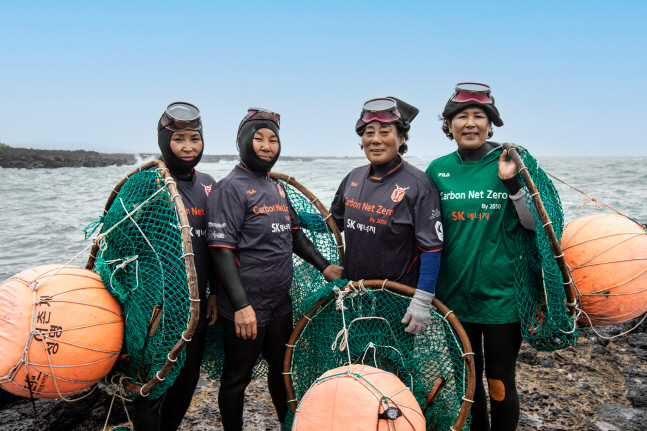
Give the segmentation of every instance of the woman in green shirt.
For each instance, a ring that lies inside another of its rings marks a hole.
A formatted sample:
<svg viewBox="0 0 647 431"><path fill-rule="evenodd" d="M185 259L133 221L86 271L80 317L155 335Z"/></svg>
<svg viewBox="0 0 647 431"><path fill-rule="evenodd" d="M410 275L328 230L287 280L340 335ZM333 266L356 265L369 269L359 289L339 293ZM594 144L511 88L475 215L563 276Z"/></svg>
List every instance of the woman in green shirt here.
<svg viewBox="0 0 647 431"><path fill-rule="evenodd" d="M535 223L525 199L525 193L514 162L507 159L507 152L500 144L486 140L493 136L493 125L501 127L503 123L487 85L471 83L460 83L442 112L443 130L448 138L456 141L458 150L431 162L426 172L439 189L445 238L436 296L455 313L465 328L475 353L477 387L472 412L472 430L516 430L519 416L519 403L515 380L515 367L520 346L522 341L514 288L514 257L516 230L523 228L535 230ZM484 366L488 380L491 409L491 424L488 416L486 395L482 377Z"/></svg>

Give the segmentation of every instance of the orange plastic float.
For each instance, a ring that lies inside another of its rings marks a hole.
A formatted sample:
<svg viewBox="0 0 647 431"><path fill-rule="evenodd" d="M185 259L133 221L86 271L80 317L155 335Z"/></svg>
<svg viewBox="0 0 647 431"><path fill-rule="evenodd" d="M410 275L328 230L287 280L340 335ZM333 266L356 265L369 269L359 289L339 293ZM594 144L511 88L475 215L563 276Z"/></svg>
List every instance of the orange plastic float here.
<svg viewBox="0 0 647 431"><path fill-rule="evenodd" d="M121 350L124 328L121 307L103 286L99 276L88 270L68 266L61 269L61 265L47 265L24 271L0 284L0 385L6 390L20 396L39 398L58 398L71 395L88 387L107 374L113 366Z"/></svg>
<svg viewBox="0 0 647 431"><path fill-rule="evenodd" d="M595 214L579 218L568 224L563 231L561 245L566 263L570 268L576 288L575 294L581 298L581 307L584 312L579 321L586 322L591 321L592 325L607 325L621 323L636 317L647 311L647 234L641 225L623 216L611 214Z"/></svg>
<svg viewBox="0 0 647 431"><path fill-rule="evenodd" d="M376 430L408 430L425 431L425 419L415 398L409 389L393 374L373 367L355 364L330 370L323 374L310 388L303 397L295 413L293 429L298 431L331 430L329 431Z"/></svg>

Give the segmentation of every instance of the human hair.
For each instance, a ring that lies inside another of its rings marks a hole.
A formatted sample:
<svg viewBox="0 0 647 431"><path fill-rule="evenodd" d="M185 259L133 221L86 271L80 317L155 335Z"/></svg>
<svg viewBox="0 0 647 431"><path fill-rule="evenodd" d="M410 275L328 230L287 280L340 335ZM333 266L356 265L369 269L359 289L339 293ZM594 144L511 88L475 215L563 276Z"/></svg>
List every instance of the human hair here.
<svg viewBox="0 0 647 431"><path fill-rule="evenodd" d="M448 138L448 139L452 140L454 139L453 135L449 130L449 123L451 119L446 118L441 115L438 116L439 121L442 121L442 125L441 128L443 132ZM488 135L488 139L492 137L494 133L492 125L492 121L489 121Z"/></svg>

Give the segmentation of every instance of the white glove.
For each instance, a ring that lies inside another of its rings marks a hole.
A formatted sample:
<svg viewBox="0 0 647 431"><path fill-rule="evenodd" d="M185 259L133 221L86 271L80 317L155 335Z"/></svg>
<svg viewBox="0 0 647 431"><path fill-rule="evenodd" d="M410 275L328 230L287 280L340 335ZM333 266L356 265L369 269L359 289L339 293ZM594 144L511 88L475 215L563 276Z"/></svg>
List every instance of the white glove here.
<svg viewBox="0 0 647 431"><path fill-rule="evenodd" d="M401 323L405 324L410 323L404 331L416 334L427 329L430 325L430 308L435 294L418 289L416 291L413 297Z"/></svg>

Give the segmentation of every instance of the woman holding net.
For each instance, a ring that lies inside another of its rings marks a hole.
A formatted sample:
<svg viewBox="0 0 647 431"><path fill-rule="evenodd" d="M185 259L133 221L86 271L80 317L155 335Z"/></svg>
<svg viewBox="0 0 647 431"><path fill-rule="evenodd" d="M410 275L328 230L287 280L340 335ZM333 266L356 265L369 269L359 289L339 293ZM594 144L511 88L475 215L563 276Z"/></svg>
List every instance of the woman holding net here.
<svg viewBox="0 0 647 431"><path fill-rule="evenodd" d="M403 319L407 332L417 333L430 326L430 307L434 296L443 241L443 229L438 191L432 181L421 171L403 160L401 156L407 151L407 143L411 122L419 112L417 108L393 97L368 100L365 104L354 129L362 141L361 146L370 164L352 170L341 183L333 200L330 212L336 223L345 233L345 249L344 278L356 281L363 279L386 279L417 288Z"/></svg>
<svg viewBox="0 0 647 431"><path fill-rule="evenodd" d="M268 386L282 430L288 409L287 394L282 373L286 344L293 329L292 302L289 294L293 273L292 253L296 254L322 272L326 280L331 281L341 276L342 267L331 264L320 254L301 230L299 217L291 205L281 184L269 176L269 172L278 159L281 149L279 134L280 115L272 112L251 107L239 126L237 140L241 163L220 182L208 199L208 240L214 265L224 292L219 295L218 312L223 329L224 343L224 362L219 395L219 404L224 431L242 430L244 392L252 377L252 370L261 352L269 365Z"/></svg>
<svg viewBox="0 0 647 431"><path fill-rule="evenodd" d="M195 167L201 159L204 148L201 117L198 108L191 104L180 102L169 104L158 123L158 143L161 153L161 159L166 165L177 185L177 189L187 210L187 216L190 224L195 267L198 280L198 288L200 300L200 312L198 324L191 340L186 346L186 354L184 364L173 385L161 396L155 399L138 396L133 403L133 423L135 431L172 431L177 430L191 402L194 391L199 379L200 367L205 347L207 322L210 326L216 322L216 294L207 295L207 282L211 287L215 287L215 273L210 265L206 237L207 224L205 214L209 192L217 183L210 175L196 171Z"/></svg>
<svg viewBox="0 0 647 431"><path fill-rule="evenodd" d="M445 240L437 291L438 299L454 311L465 329L475 354L476 378L477 385L472 410L472 430L515 430L519 416L519 403L515 380L515 367L522 339L515 293L514 272L516 232L522 227L534 231L535 226L516 167L500 144L486 140L493 136L493 125L501 128L503 124L488 85L472 83L457 84L454 94L447 103L442 114L442 129L446 136L457 143L457 150L430 163L426 173L437 185L442 201L441 209L445 228ZM488 381L491 409L491 424L488 415L486 396L482 378L484 365Z"/></svg>

